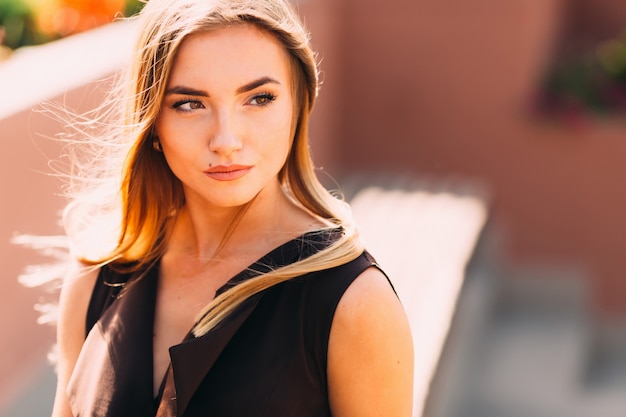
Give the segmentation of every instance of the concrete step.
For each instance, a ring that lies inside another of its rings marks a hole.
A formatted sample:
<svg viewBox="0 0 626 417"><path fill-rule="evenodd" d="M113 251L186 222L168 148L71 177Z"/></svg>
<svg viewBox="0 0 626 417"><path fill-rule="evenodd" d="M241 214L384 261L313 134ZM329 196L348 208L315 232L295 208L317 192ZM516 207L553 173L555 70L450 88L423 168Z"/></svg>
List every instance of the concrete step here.
<svg viewBox="0 0 626 417"><path fill-rule="evenodd" d="M529 265L513 268L506 264L489 238L483 239L467 272L467 279L460 298L452 329L434 380L424 416L430 417L626 417L626 354L623 323L611 332L603 332L590 317L585 272L573 265ZM606 333L615 337L601 338Z"/></svg>
<svg viewBox="0 0 626 417"><path fill-rule="evenodd" d="M40 371L35 377L31 384L16 398L12 402L7 409L0 412L0 417L49 417L52 412L56 383L56 375L51 365L47 365L42 364Z"/></svg>

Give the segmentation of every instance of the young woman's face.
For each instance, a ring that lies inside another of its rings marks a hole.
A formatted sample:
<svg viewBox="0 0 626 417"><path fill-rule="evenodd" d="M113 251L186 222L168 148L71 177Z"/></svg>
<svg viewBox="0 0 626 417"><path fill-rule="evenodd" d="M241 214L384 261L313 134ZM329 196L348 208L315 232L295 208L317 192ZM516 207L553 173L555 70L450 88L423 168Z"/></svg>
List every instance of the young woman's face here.
<svg viewBox="0 0 626 417"><path fill-rule="evenodd" d="M204 206L233 207L245 204L262 191L268 189L278 190L277 174L284 165L291 146L292 118L293 113L292 78L289 56L279 41L251 25L243 24L192 35L182 43L175 59L155 128L165 157L172 171L182 183L188 204L195 200Z"/></svg>

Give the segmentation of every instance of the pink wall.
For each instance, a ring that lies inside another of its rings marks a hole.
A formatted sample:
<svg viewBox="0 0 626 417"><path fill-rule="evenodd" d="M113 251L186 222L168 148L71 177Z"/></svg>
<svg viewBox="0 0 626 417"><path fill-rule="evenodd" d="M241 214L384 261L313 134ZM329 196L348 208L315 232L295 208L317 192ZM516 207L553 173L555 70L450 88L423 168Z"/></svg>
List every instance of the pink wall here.
<svg viewBox="0 0 626 417"><path fill-rule="evenodd" d="M571 22L570 27L570 35L591 40L600 40L624 34L626 29L626 3L622 0L569 0L569 14Z"/></svg>
<svg viewBox="0 0 626 417"><path fill-rule="evenodd" d="M52 171L48 165L48 160L57 160L61 151L60 143L49 139L60 131L60 124L43 114L26 110L0 120L0 139L4 145L4 152L0 153L0 177L3 197L0 201L0 215L3 220L0 224L0 255L3 267L3 289L5 296L0 306L0 331L3 335L0 341L0 374L4 376L0 381L0 413L31 380L37 377L54 342L54 328L39 325L35 322L39 314L34 309L35 304L42 301L55 301L58 294L24 287L17 282L17 277L26 266L50 261L39 256L32 250L19 247L10 243L10 238L16 234L53 235L62 233L57 214L63 205L63 199L59 196L61 181L51 175ZM101 100L101 96L89 87L83 87L68 93L62 99L72 108L88 108Z"/></svg>
<svg viewBox="0 0 626 417"><path fill-rule="evenodd" d="M564 22L573 5L565 0L481 0L477 2L458 2L391 0L383 3L373 0L347 0L334 7L332 20L341 26L333 29L334 43L323 37L319 52L331 62L322 61L323 71L338 71L322 92L323 116L333 121L321 131L313 130L315 146L322 144L333 153L318 155L336 177L362 171L374 175L386 171L416 174L462 175L483 179L491 186L495 199L492 218L507 234L507 254L513 262L549 262L579 265L589 272L595 306L604 313L626 313L626 280L622 279L626 265L626 222L622 221L626 206L626 162L626 124L613 120L575 130L561 126L550 126L531 118L527 108L552 57L558 40L572 21ZM310 20L314 38L325 30L316 14L328 7L324 1L311 3ZM626 15L626 7L604 0L602 10L608 16Z"/></svg>

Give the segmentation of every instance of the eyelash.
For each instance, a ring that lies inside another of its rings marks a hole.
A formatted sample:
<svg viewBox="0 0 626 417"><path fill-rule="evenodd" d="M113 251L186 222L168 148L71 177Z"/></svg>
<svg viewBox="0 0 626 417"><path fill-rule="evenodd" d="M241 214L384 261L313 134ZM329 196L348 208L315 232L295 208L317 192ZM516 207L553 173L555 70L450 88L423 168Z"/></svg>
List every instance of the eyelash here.
<svg viewBox="0 0 626 417"><path fill-rule="evenodd" d="M256 95L248 102L263 100L266 102L253 104L260 107L264 107L269 105L276 99L276 95L268 92L264 92ZM172 104L172 108L179 111L184 112L189 112L197 109L182 109L181 106L188 104L195 104L200 105L202 109L204 107L203 103L199 100L193 99L182 99Z"/></svg>
<svg viewBox="0 0 626 417"><path fill-rule="evenodd" d="M265 103L258 103L255 105L262 107L266 106L270 104L276 99L276 95L273 94L268 92L264 92L254 96L250 101L258 100L261 99L266 100Z"/></svg>
<svg viewBox="0 0 626 417"><path fill-rule="evenodd" d="M183 100L176 101L172 106L173 109L183 112L189 112L194 110L196 109L185 109L179 108L182 106L186 104L197 104L202 105L202 102L198 100L194 99L181 99Z"/></svg>

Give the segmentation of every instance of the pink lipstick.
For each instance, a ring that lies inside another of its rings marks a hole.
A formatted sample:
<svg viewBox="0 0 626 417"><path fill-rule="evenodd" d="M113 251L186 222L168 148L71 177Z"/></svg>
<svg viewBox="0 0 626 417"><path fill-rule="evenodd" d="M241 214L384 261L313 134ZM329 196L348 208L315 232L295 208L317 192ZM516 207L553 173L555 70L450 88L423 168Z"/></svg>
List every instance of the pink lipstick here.
<svg viewBox="0 0 626 417"><path fill-rule="evenodd" d="M215 180L220 181L233 181L243 177L249 173L253 166L239 165L231 164L233 165L221 165L210 168L204 171L207 176Z"/></svg>

